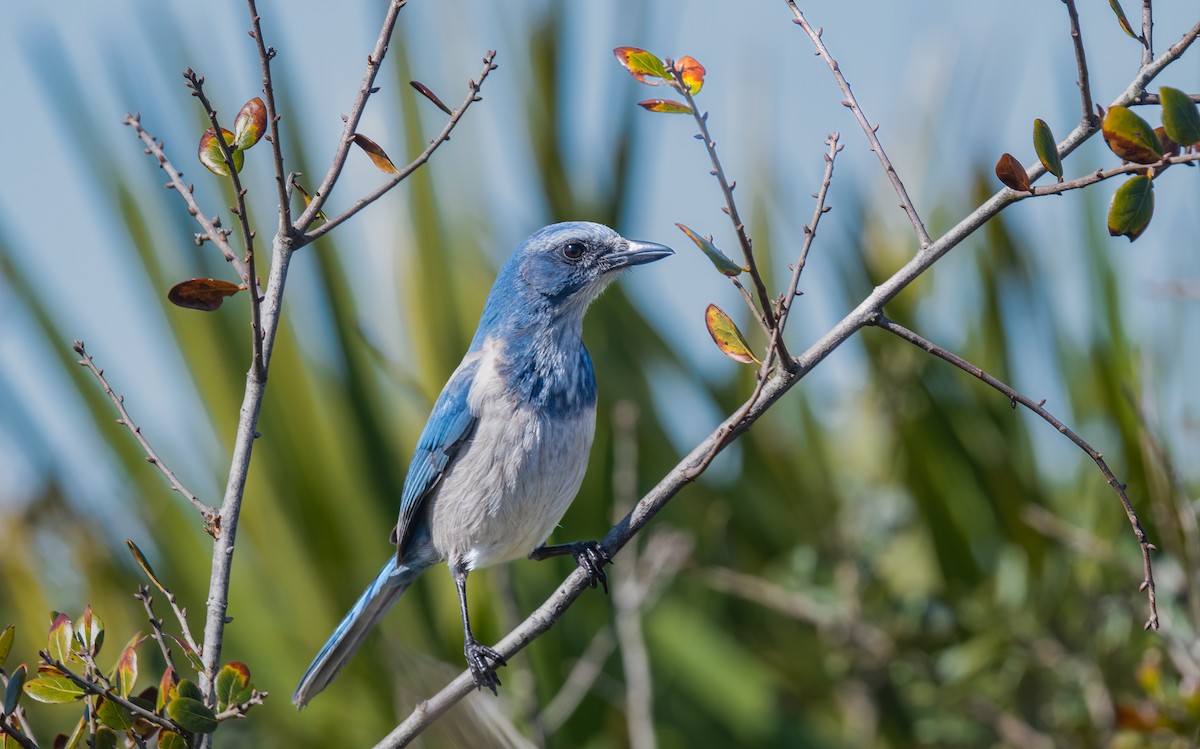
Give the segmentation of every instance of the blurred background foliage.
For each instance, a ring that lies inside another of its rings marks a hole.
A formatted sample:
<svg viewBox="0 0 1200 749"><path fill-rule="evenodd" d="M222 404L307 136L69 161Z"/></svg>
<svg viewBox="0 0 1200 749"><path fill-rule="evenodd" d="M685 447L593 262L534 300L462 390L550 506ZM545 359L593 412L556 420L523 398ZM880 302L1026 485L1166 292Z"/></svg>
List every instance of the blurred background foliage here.
<svg viewBox="0 0 1200 749"><path fill-rule="evenodd" d="M972 378L878 330L864 330L828 363L823 386L802 384L671 505L614 572L615 586L642 586L641 611L590 592L506 671L500 699L474 694L425 735L423 746L621 747L630 743L625 698L638 655L615 616L638 617L648 659L655 735L660 747L1192 746L1200 733L1195 575L1200 553L1192 485L1146 403L1142 344L1125 326L1126 291L1106 259L1110 241L1100 233L1105 195L1092 189L1068 230L1079 238L1084 332L1056 305L1043 242L1001 216L955 252L952 283L970 300L954 309L950 347L1004 380L1019 380L1031 357L1052 383L1051 409L1099 448L1125 482L1155 543L1163 632L1146 634L1139 555L1117 499L1090 462L1044 424ZM289 294L256 445L235 563L225 657L247 662L269 703L217 734L226 746L368 746L463 666L457 608L448 575L435 569L416 585L327 693L298 715L286 698L309 659L385 557L405 464L433 399L466 347L503 249L520 239L498 227L473 174L439 172L439 156L373 210L371 240L396 258L389 280L397 315L386 317L360 289L363 251L334 235L303 251ZM6 427L46 457L44 477L29 501L0 503L0 623L18 625L16 659L34 661L53 608L76 614L90 602L118 642L147 626L132 594L142 579L119 541L134 538L201 627L211 546L193 512L170 492L122 428L95 381L74 362L63 290L0 229L0 276L11 303L53 353L46 376L72 405L71 429L94 446L98 470L121 487L112 503L82 502L72 474L55 469L54 436L0 370ZM43 59L84 180L125 230L125 242L95 248L125 275L139 311L139 335L152 338L164 365L137 369L116 349L92 350L138 420L150 373L172 379L171 449L193 489L214 502L223 483L249 352L244 298L208 315L171 308L164 291L181 278L228 275L212 248L182 252L195 228L150 161L112 158L68 72ZM668 323L650 324L621 285L598 302L584 330L601 385L598 433L587 480L560 533L562 540L600 536L618 513L679 460L679 422L731 412L753 388L750 368L697 372L693 354L674 349ZM508 107L516 150L531 153L541 222L584 218L623 227L633 206L651 199L633 163L661 118L635 120L634 85L619 91L595 181L579 177L566 144L575 113L560 96L573 73L560 3L549 3L501 62L531 72ZM894 271L913 251L912 239L884 218L895 202L842 175L835 212L810 261L826 268L798 302L844 308ZM480 638L495 640L548 594L570 567L566 560L486 571L472 590ZM429 74L404 43L424 30L403 20L380 82L394 160L419 151L431 135L432 109L406 83ZM739 190L763 264L780 278L797 242L781 230L769 175ZM327 150L312 144L287 94L299 87L283 54L276 62L288 159L314 183ZM888 316L921 332L946 314L937 284L926 278L889 305ZM928 200L931 230L942 231L998 187L980 167L974 189ZM164 134L176 163L198 176L189 145L205 124L180 87L166 106L193 113ZM41 736L70 727L76 713L47 707L31 715ZM251 194L261 238L273 231L268 187ZM161 72L190 65L189 50L163 47ZM676 172L697 180L707 167L698 148ZM270 168L263 149L246 166L266 186ZM87 314L105 316L105 290L90 289ZM816 320L797 324L793 351L820 329ZM161 668L153 647L142 647L143 672ZM581 658L600 668L591 681L578 676ZM210 208L222 204L210 185L197 185ZM841 409L825 403L829 387L842 390ZM713 107L714 126L737 114Z"/></svg>

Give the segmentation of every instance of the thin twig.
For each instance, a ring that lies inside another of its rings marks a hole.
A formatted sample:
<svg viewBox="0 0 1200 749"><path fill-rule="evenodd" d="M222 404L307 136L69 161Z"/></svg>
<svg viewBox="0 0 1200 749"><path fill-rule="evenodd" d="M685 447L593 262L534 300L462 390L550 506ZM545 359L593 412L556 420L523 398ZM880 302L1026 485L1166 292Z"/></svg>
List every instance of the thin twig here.
<svg viewBox="0 0 1200 749"><path fill-rule="evenodd" d="M288 182L285 170L278 123L280 119L276 108L273 79L270 64L275 55L275 48L266 46L261 27L261 19L257 11L255 0L247 0L252 26L250 36L256 41L262 73L263 92L270 131L269 140L271 144L278 192L280 221L278 231L287 231L291 224L291 212L288 191Z"/></svg>
<svg viewBox="0 0 1200 749"><path fill-rule="evenodd" d="M381 197L409 176L418 168L427 162L437 148L447 140L472 103L482 100L478 94L489 73L497 67L493 62L496 54L495 50L488 50L483 59L484 65L477 82L473 79L468 81L469 93L438 134L417 157L372 192L356 201L351 207L340 214L329 219L320 226L304 234L298 246L309 243L327 233ZM313 200L304 215L307 216L313 205L317 204L318 197L314 195Z"/></svg>
<svg viewBox="0 0 1200 749"><path fill-rule="evenodd" d="M1060 194L1085 187L1119 176L1145 173L1150 170L1160 173L1170 165L1200 162L1200 152L1190 152L1171 157L1167 157L1157 164L1148 165L1129 163L1105 170L1099 170L1084 176L1074 179L1042 186L1036 186L1033 192L1014 192L1017 201L1033 197ZM1027 170L1032 173L1036 167Z"/></svg>
<svg viewBox="0 0 1200 749"><path fill-rule="evenodd" d="M1142 553L1144 578L1140 588L1148 594L1149 616L1144 628L1157 630L1159 626L1155 589L1150 553L1157 548L1150 543L1126 492L1126 486L1117 479L1099 452L1061 421L1044 408L1044 401L1036 402L1020 393L975 365L925 339L907 328L879 314L874 323L877 327L892 333L914 345L972 375L1008 397L1013 407L1019 403L1043 419L1087 454L1096 464L1107 482L1116 493L1124 509Z"/></svg>
<svg viewBox="0 0 1200 749"><path fill-rule="evenodd" d="M53 667L69 680L90 694L104 697L133 714L155 725L177 733L186 733L185 729L168 719L121 696L117 693L89 679L85 679L72 671L62 662L51 657L46 650L39 653L45 663Z"/></svg>
<svg viewBox="0 0 1200 749"><path fill-rule="evenodd" d="M1144 93L1135 100L1128 103L1127 106L1140 106L1147 105L1158 106L1162 104L1161 97L1157 94ZM1196 103L1200 103L1200 94L1186 94L1187 98Z"/></svg>
<svg viewBox="0 0 1200 749"><path fill-rule="evenodd" d="M722 209L731 220L743 254L748 272L754 284L762 317L769 335L776 327L776 315L753 251L752 242L740 217L734 197L735 182L728 181L716 150L716 144L707 126L708 112L701 113L696 104L689 86L684 81L682 71L668 60L667 65L674 78L673 87L685 97L700 132L694 137L703 141L712 166L710 173L718 180L726 204Z"/></svg>
<svg viewBox="0 0 1200 749"><path fill-rule="evenodd" d="M349 153L357 127L369 98L374 91L374 81L387 50L400 10L406 5L406 0L390 0L373 52L367 57L367 67L346 121L338 147L332 159L329 170L314 194L312 200L305 210L294 222L293 227L296 233L303 233L321 211L330 193L339 178Z"/></svg>
<svg viewBox="0 0 1200 749"><path fill-rule="evenodd" d="M149 592L149 587L145 585L140 585L138 592L134 597L142 602L152 629L152 637L158 644L163 655L167 667L174 672L179 673L173 658L173 654L166 641L162 627L163 620L155 615L152 606L152 597Z"/></svg>
<svg viewBox="0 0 1200 749"><path fill-rule="evenodd" d="M82 357L78 363L89 369L99 382L106 394L113 403L119 414L118 423L128 428L145 453L147 462L157 467L167 480L171 489L185 498L200 514L205 524L205 530L212 536L217 532L213 524L216 513L214 509L197 498L191 491L187 489L173 472L161 459L142 433L141 428L134 423L124 404L124 396L117 395L104 376L103 371L96 366L92 356L87 353L83 341L75 341L73 345L74 351Z"/></svg>
<svg viewBox="0 0 1200 749"><path fill-rule="evenodd" d="M219 220L210 220L196 201L193 192L193 185L183 183L182 173L177 170L166 156L162 142L153 138L140 124L140 114L127 114L122 122L132 128L137 136L146 146L144 152L155 157L160 168L166 172L170 180L167 186L175 190L184 200L189 212L204 231L200 236L205 240L210 241L220 250L226 261L232 265L241 280L249 289L252 283L247 267L228 242L226 230L219 227Z"/></svg>
<svg viewBox="0 0 1200 749"><path fill-rule="evenodd" d="M234 164L232 146L226 142L215 110L203 91L204 78L189 68L183 74L192 93L200 102L212 126L216 142L220 148L234 191L236 203L230 210L238 219L245 251L245 261L250 280L247 284L251 291L250 297L253 364L252 373L265 380L262 349L261 300L256 272L256 264L253 240L256 234L250 227L245 198L247 191L242 185L239 173Z"/></svg>
<svg viewBox="0 0 1200 749"><path fill-rule="evenodd" d="M9 736L24 749L40 749L37 744L18 728L8 725L8 716L4 715L0 717L0 732Z"/></svg>
<svg viewBox="0 0 1200 749"><path fill-rule="evenodd" d="M221 721L233 718L245 718L249 708L255 705L262 705L269 694L268 692L260 692L257 690L252 690L250 697L244 702L229 706L226 710L216 714L216 720Z"/></svg>
<svg viewBox="0 0 1200 749"><path fill-rule="evenodd" d="M842 103L853 112L871 145L871 150L875 152L900 201L900 206L906 213L917 235L922 251L930 245L931 239L902 181L887 155L877 135L877 126L872 126L854 96L850 86L840 69L839 65L827 49L822 39L822 30L812 28L793 0L786 0L794 16L794 22L804 30L830 69L845 97Z"/></svg>
<svg viewBox="0 0 1200 749"><path fill-rule="evenodd" d="M1095 111L1090 86L1089 73L1075 0L1062 0L1067 8L1070 24L1072 44L1074 49L1078 74L1077 84L1080 90L1082 116L1081 121L1085 124L1091 126L1098 124L1098 116Z"/></svg>

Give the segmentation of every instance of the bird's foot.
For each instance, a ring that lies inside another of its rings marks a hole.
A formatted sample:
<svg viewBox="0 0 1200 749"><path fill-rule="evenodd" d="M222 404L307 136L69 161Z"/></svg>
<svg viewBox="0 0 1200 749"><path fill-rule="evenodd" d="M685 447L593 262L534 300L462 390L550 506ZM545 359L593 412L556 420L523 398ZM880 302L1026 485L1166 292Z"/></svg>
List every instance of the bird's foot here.
<svg viewBox="0 0 1200 749"><path fill-rule="evenodd" d="M464 652L468 666L476 685L477 689L486 688L496 694L501 682L494 668L506 665L506 659L495 650L478 642L472 638L465 642Z"/></svg>
<svg viewBox="0 0 1200 749"><path fill-rule="evenodd" d="M606 574L603 568L606 564L610 564L612 560L598 541L588 541L571 544L571 551L578 565L584 569L589 575L589 587L594 588L599 584L607 596L608 591Z"/></svg>

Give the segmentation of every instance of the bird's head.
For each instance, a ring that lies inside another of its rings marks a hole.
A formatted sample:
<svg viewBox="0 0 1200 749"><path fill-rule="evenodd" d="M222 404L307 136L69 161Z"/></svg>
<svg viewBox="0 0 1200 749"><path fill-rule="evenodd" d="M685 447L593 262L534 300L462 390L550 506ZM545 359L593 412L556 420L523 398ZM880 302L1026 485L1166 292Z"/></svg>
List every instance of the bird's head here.
<svg viewBox="0 0 1200 749"><path fill-rule="evenodd" d="M535 232L519 246L500 275L509 275L507 280L544 301L550 307L565 311L577 309L582 312L620 271L669 256L674 251L660 244L625 239L608 227L591 222L570 222L550 225Z"/></svg>

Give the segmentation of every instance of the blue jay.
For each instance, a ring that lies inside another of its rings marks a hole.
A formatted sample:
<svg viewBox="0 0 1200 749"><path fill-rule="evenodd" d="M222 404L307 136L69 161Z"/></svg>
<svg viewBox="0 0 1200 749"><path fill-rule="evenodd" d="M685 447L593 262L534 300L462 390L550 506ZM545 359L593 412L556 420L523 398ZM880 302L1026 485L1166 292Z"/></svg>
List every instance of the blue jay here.
<svg viewBox="0 0 1200 749"><path fill-rule="evenodd" d="M423 571L444 560L457 587L464 632L464 655L477 687L495 692L500 683L494 669L505 662L499 653L475 640L468 615L466 581L469 571L526 556L538 560L568 554L607 590L603 565L610 561L597 541L548 546L544 543L566 511L582 482L594 433L596 390L592 361L582 341L582 321L587 308L619 271L674 254L663 245L624 239L610 228L594 223L572 222L549 225L526 238L503 266L488 297L470 348L442 391L421 434L403 486L398 522L390 538L397 548L315 658L293 694L293 704L302 707L329 684L378 621Z"/></svg>

